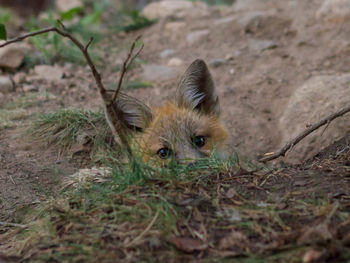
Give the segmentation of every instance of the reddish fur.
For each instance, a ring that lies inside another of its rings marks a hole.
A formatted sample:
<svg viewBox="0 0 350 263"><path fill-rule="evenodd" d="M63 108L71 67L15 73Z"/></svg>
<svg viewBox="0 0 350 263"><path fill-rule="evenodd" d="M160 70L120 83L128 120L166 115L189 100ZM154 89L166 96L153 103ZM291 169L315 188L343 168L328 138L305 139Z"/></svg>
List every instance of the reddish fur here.
<svg viewBox="0 0 350 263"><path fill-rule="evenodd" d="M191 130L196 136L201 135L206 136L206 144L199 151L208 157L215 148L221 152L227 137L227 133L218 116L202 114L194 110L178 106L174 103L170 102L162 107L152 109L153 115L153 120L143 133L134 138L134 143L140 146L143 162L160 162L163 164L167 162L167 160L160 159L157 155L158 150L163 147L163 143L161 140L162 134L166 133L167 135L173 138L177 137L181 138L184 134L174 134L177 126L184 126L184 122L189 123L195 127ZM170 129L166 130L167 126ZM168 133L174 133L172 134L167 134Z"/></svg>

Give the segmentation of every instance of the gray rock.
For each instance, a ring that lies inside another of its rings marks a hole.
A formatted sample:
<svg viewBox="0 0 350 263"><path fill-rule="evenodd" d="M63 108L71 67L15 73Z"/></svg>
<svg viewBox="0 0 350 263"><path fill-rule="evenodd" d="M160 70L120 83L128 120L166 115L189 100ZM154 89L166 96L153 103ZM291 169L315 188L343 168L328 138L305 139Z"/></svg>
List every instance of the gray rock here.
<svg viewBox="0 0 350 263"><path fill-rule="evenodd" d="M77 7L81 7L82 5L81 1L79 0L56 0L55 3L58 10L62 12L65 12L73 8Z"/></svg>
<svg viewBox="0 0 350 263"><path fill-rule="evenodd" d="M168 66L172 66L176 67L181 66L185 63L184 62L182 59L175 57L173 58L171 58L168 62Z"/></svg>
<svg viewBox="0 0 350 263"><path fill-rule="evenodd" d="M36 67L35 65L34 71L40 78L49 80L53 81L57 81L61 79L64 73L62 68L56 65L55 66L47 65L37 65Z"/></svg>
<svg viewBox="0 0 350 263"><path fill-rule="evenodd" d="M350 97L350 74L342 74L344 75L319 76L315 76L311 78L298 88L291 97L279 121L279 127L282 134L282 141L281 146L291 139L295 137L306 128L306 125L315 123L333 113L341 108L349 105ZM350 131L350 115L346 115L333 121L324 132L322 137L323 127L311 134L293 148L287 155L289 161L300 161L305 159L311 157L324 147L328 146L335 140L340 138Z"/></svg>
<svg viewBox="0 0 350 263"><path fill-rule="evenodd" d="M30 49L30 48L27 44L23 43L14 43L1 48L0 49L0 67L15 69L19 67L23 61L25 55ZM4 43L2 42L4 41L0 42L0 43Z"/></svg>
<svg viewBox="0 0 350 263"><path fill-rule="evenodd" d="M233 10L237 12L244 12L249 11L264 10L270 9L274 7L275 7L278 0L236 0L233 6Z"/></svg>
<svg viewBox="0 0 350 263"><path fill-rule="evenodd" d="M208 14L208 7L205 3L199 2L192 2L185 0L178 0L174 1L168 0L157 2L153 2L149 4L142 10L142 14L149 19L158 19L171 16L176 18L195 17L206 15Z"/></svg>
<svg viewBox="0 0 350 263"><path fill-rule="evenodd" d="M214 20L214 26L217 26L225 24L231 23L237 20L237 16L236 15L232 15L230 16L225 17L218 19Z"/></svg>
<svg viewBox="0 0 350 263"><path fill-rule="evenodd" d="M175 50L171 49L166 49L162 51L159 56L162 58L167 58L175 54Z"/></svg>
<svg viewBox="0 0 350 263"><path fill-rule="evenodd" d="M249 43L248 44L250 49L254 51L263 51L269 49L275 48L277 47L277 43L272 40L265 40L249 39Z"/></svg>
<svg viewBox="0 0 350 263"><path fill-rule="evenodd" d="M333 22L344 22L344 19L349 18L350 18L350 1L348 0L325 0L319 9L317 10L316 15L317 18L327 20Z"/></svg>
<svg viewBox="0 0 350 263"><path fill-rule="evenodd" d="M203 30L199 30L190 32L186 37L186 39L187 43L191 45L197 42L206 38L209 34L209 30L205 29Z"/></svg>
<svg viewBox="0 0 350 263"><path fill-rule="evenodd" d="M159 81L165 81L174 79L178 77L180 73L179 71L172 67L159 65L151 64L147 64L142 66L143 68L142 79L146 81L152 81L150 82Z"/></svg>
<svg viewBox="0 0 350 263"><path fill-rule="evenodd" d="M12 92L14 89L13 84L9 77L4 76L0 76L0 92L4 94L6 94Z"/></svg>
<svg viewBox="0 0 350 263"><path fill-rule="evenodd" d="M22 89L24 90L22 91L26 93L29 92L34 92L38 91L38 87L34 85L24 85Z"/></svg>
<svg viewBox="0 0 350 263"><path fill-rule="evenodd" d="M175 33L173 32L178 32L182 30L186 27L186 23L181 21L173 21L175 22L170 22L166 23L164 27L165 31L171 34Z"/></svg>
<svg viewBox="0 0 350 263"><path fill-rule="evenodd" d="M208 64L213 67L215 68L227 63L227 60L223 58L218 58L210 60Z"/></svg>

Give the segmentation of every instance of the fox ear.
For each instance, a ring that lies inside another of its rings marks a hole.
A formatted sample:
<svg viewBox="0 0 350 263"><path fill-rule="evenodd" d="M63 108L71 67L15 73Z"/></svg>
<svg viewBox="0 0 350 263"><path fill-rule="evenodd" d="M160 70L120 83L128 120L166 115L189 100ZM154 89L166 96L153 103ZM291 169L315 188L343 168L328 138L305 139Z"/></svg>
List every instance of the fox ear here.
<svg viewBox="0 0 350 263"><path fill-rule="evenodd" d="M122 123L125 128L135 131L142 131L147 128L152 119L152 113L150 108L140 101L123 93L119 93L117 98L113 105L114 108L118 116L118 118ZM105 111L108 123L112 130L115 130L112 123L111 119L107 111Z"/></svg>
<svg viewBox="0 0 350 263"><path fill-rule="evenodd" d="M212 114L219 115L220 113L219 99L215 89L215 86L208 68L205 62L201 59L197 59L189 66L182 78L179 85L176 96L176 101L178 105L190 108L194 110L197 110L206 114Z"/></svg>

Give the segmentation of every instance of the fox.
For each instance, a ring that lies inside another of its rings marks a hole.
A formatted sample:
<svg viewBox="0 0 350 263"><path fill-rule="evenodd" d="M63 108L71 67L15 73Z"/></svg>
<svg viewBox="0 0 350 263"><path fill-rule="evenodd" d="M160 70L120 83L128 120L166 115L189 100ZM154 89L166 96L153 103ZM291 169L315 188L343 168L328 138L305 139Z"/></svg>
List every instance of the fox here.
<svg viewBox="0 0 350 263"><path fill-rule="evenodd" d="M142 161L152 166L161 167L167 166L172 161L181 164L187 165L195 163L197 159L210 157L214 151L220 156L224 156L226 142L228 135L227 131L220 118L221 109L218 97L212 76L204 60L200 59L196 59L187 69L183 75L179 83L175 94L174 99L168 101L162 106L156 106L150 107L139 100L121 92L113 103L113 107L118 114L119 120L122 124L123 133L131 135L130 143L133 149L137 149ZM105 110L106 119L111 129L116 130L107 111Z"/></svg>

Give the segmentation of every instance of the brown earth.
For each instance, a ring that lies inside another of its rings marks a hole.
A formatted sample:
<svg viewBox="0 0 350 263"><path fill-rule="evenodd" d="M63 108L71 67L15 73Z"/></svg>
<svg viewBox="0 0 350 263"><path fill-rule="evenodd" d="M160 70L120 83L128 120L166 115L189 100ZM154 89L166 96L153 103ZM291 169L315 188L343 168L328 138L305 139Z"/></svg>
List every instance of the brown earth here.
<svg viewBox="0 0 350 263"><path fill-rule="evenodd" d="M129 43L138 35L142 34L145 48L140 58L148 64L138 65L127 75L130 80L151 80L153 87L144 89L128 90L130 94L152 105L160 105L173 95L180 76L188 64L198 57L205 59L209 65L219 92L224 120L231 136L228 143L252 159L280 147L283 133L279 127L279 120L289 99L296 89L313 75L334 75L350 72L350 20L344 18L324 20L317 17L316 13L323 1L319 0L303 1L280 1L276 0L257 5L251 10L238 10L233 7L211 7L208 14L203 16L183 18L170 17L162 18L153 26L133 33L108 36L99 44L104 55L104 64L99 66L107 87L112 86L118 78L117 68L121 66L121 59L125 57ZM40 202L53 194L59 187L59 182L65 175L73 173L79 165L73 162L70 157L58 154L56 150L33 142L31 137L26 135L25 130L34 118L30 113L51 111L65 107L82 107L96 110L101 108L101 102L88 68L75 65L61 64L65 77L56 81L35 77L33 70L25 71L27 80L16 83L16 92L0 95L0 103L5 106L9 102L14 102L24 95L23 87L29 83L39 88L38 98L42 92L47 92L51 97L23 107L29 116L13 120L13 125L9 128L0 129L0 221L11 221L14 212L23 207ZM254 199L264 200L269 197L270 190L277 191L276 195L281 197L300 188L301 192L308 189L308 193L297 198L307 198L312 188L315 195L329 193L334 198L340 198L348 202L349 193L349 137L302 165L290 168L266 180L264 190L250 192ZM156 72L147 73L147 67L154 64L172 70L175 74L157 76ZM291 161L305 160L326 146L316 142L307 156L291 156ZM189 33L200 30L209 32L193 42L186 40ZM163 50L173 49L175 54L168 57L160 56ZM172 57L178 58L182 61L174 66L167 66ZM13 75L17 73L4 70L2 75ZM330 132L329 141L337 139ZM242 185L250 183L251 178L244 181ZM344 159L338 159L338 151ZM237 184L240 179L235 179L233 184ZM266 179L255 177L262 181Z"/></svg>

